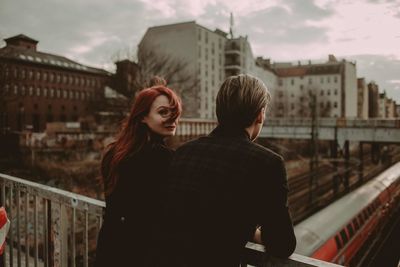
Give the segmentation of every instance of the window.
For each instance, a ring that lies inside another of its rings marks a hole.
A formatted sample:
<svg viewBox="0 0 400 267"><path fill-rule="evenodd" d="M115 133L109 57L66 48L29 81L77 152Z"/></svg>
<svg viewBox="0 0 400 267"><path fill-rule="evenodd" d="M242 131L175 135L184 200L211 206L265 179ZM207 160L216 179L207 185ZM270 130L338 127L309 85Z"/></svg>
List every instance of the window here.
<svg viewBox="0 0 400 267"><path fill-rule="evenodd" d="M74 93L71 89L69 92L69 98L72 99L73 99L74 95Z"/></svg>
<svg viewBox="0 0 400 267"><path fill-rule="evenodd" d="M13 89L14 95L18 95L18 87L19 86L15 85L13 87L14 91Z"/></svg>
<svg viewBox="0 0 400 267"><path fill-rule="evenodd" d="M339 250L343 247L343 246L342 242L339 236L337 235L336 234L335 239L338 251Z"/></svg>
<svg viewBox="0 0 400 267"><path fill-rule="evenodd" d="M291 105L291 110L294 110L295 108L293 102Z"/></svg>
<svg viewBox="0 0 400 267"><path fill-rule="evenodd" d="M360 226L364 224L364 219L361 213L360 215L359 213L358 218Z"/></svg>
<svg viewBox="0 0 400 267"><path fill-rule="evenodd" d="M66 75L63 75L63 83L67 83L68 79Z"/></svg>
<svg viewBox="0 0 400 267"><path fill-rule="evenodd" d="M21 91L21 95L24 96L26 95L26 90L25 86L22 86Z"/></svg>
<svg viewBox="0 0 400 267"><path fill-rule="evenodd" d="M48 78L47 72L44 72L43 75L43 80L46 81L47 81L47 76Z"/></svg>
<svg viewBox="0 0 400 267"><path fill-rule="evenodd" d="M36 73L36 80L40 80L41 78L41 74L38 70Z"/></svg>
<svg viewBox="0 0 400 267"><path fill-rule="evenodd" d="M354 236L354 230L352 224L351 223L347 225L347 228L349 235L350 238Z"/></svg>
<svg viewBox="0 0 400 267"><path fill-rule="evenodd" d="M304 86L302 85L300 85L300 90L303 90L304 88Z"/></svg>
<svg viewBox="0 0 400 267"><path fill-rule="evenodd" d="M343 241L343 245L344 245L348 242L348 238L347 234L344 229L340 232L340 235Z"/></svg>
<svg viewBox="0 0 400 267"><path fill-rule="evenodd" d="M337 95L338 94L338 90L336 88L334 91L334 95Z"/></svg>
<svg viewBox="0 0 400 267"><path fill-rule="evenodd" d="M324 91L322 89L320 92L320 96L323 96L324 95Z"/></svg>
<svg viewBox="0 0 400 267"><path fill-rule="evenodd" d="M327 79L327 83L330 83L330 77L328 75Z"/></svg>
<svg viewBox="0 0 400 267"><path fill-rule="evenodd" d="M283 85L283 82L281 78L278 80L278 85L281 86Z"/></svg>
<svg viewBox="0 0 400 267"><path fill-rule="evenodd" d="M337 76L334 76L334 83L337 83L338 81L338 80Z"/></svg>
<svg viewBox="0 0 400 267"><path fill-rule="evenodd" d="M53 98L54 96L54 90L52 87L50 90L50 97Z"/></svg>
<svg viewBox="0 0 400 267"><path fill-rule="evenodd" d="M50 73L49 76L49 82L53 82L54 78L54 74L52 73Z"/></svg>
<svg viewBox="0 0 400 267"><path fill-rule="evenodd" d="M358 231L360 227L359 223L357 218L356 217L353 221L354 227L355 227L355 231Z"/></svg>
<svg viewBox="0 0 400 267"><path fill-rule="evenodd" d="M29 96L32 96L33 94L33 88L31 85L29 88Z"/></svg>
<svg viewBox="0 0 400 267"><path fill-rule="evenodd" d="M291 85L294 85L294 79L291 79Z"/></svg>
<svg viewBox="0 0 400 267"><path fill-rule="evenodd" d="M61 98L61 89L56 89L56 96L57 98Z"/></svg>
<svg viewBox="0 0 400 267"><path fill-rule="evenodd" d="M21 71L21 77L22 79L26 79L26 72L23 68Z"/></svg>
<svg viewBox="0 0 400 267"><path fill-rule="evenodd" d="M28 74L28 78L31 79L33 79L33 71L31 70L29 70Z"/></svg>
<svg viewBox="0 0 400 267"><path fill-rule="evenodd" d="M41 91L39 87L37 88L36 89L36 96L40 96L40 91Z"/></svg>
<svg viewBox="0 0 400 267"><path fill-rule="evenodd" d="M60 83L61 79L61 75L60 74L56 74L56 82L59 83Z"/></svg>
<svg viewBox="0 0 400 267"><path fill-rule="evenodd" d="M312 79L311 76L308 80L308 84L312 84Z"/></svg>
<svg viewBox="0 0 400 267"><path fill-rule="evenodd" d="M320 83L324 83L324 78L322 76L320 79Z"/></svg>
<svg viewBox="0 0 400 267"><path fill-rule="evenodd" d="M327 95L330 96L330 90L328 88L327 93Z"/></svg>
<svg viewBox="0 0 400 267"><path fill-rule="evenodd" d="M368 218L368 214L366 209L364 209L362 213L363 215L364 220L365 222Z"/></svg>
<svg viewBox="0 0 400 267"><path fill-rule="evenodd" d="M335 100L334 104L334 108L337 108L338 106L337 102Z"/></svg>
<svg viewBox="0 0 400 267"><path fill-rule="evenodd" d="M43 88L43 96L46 97L47 97L48 89L47 88Z"/></svg>
<svg viewBox="0 0 400 267"><path fill-rule="evenodd" d="M368 206L367 210L368 208L368 212L369 216L372 215L373 211L371 206Z"/></svg>

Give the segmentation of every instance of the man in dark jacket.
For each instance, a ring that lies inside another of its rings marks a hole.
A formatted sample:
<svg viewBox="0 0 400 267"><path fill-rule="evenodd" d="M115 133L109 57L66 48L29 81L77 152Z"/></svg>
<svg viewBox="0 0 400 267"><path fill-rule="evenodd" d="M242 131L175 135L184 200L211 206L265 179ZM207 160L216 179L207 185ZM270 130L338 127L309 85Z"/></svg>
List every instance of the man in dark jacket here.
<svg viewBox="0 0 400 267"><path fill-rule="evenodd" d="M292 223L287 204L287 179L283 160L281 156L253 142L258 137L265 119L265 113L270 97L266 86L258 79L249 75L240 75L227 78L219 90L216 102L216 110L218 125L209 135L187 143L177 150L171 165L168 197L166 202L165 247L167 254L164 258L164 262L171 266L239 266L246 242L254 238L261 239L267 253L279 257L287 257L293 253L296 243Z"/></svg>

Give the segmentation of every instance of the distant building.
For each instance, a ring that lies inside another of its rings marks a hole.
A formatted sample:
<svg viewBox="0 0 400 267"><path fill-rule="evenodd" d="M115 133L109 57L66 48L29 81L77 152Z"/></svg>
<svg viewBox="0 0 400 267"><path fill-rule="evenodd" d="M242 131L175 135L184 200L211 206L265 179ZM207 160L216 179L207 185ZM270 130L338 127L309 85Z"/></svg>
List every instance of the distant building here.
<svg viewBox="0 0 400 267"><path fill-rule="evenodd" d="M378 106L379 108L378 117L381 118L387 118L387 101L386 94L384 93L380 93L379 96Z"/></svg>
<svg viewBox="0 0 400 267"><path fill-rule="evenodd" d="M311 114L310 102L312 98L311 96L315 94L318 115L322 117L348 117L353 118L357 117L357 85L356 68L355 64L344 60L338 62L333 55L330 54L328 62L321 64L312 64L300 65L302 64L293 65L289 63L284 64L276 63L272 65L272 70L274 70L278 77L278 87L277 87L274 101L275 107L275 116L280 117L309 117Z"/></svg>
<svg viewBox="0 0 400 267"><path fill-rule="evenodd" d="M138 67L137 63L133 62L129 60L123 60L115 62L116 66L116 72L110 80L110 84L112 88L116 89L116 90L124 95L134 95L137 87L136 80L137 82L135 75L137 75Z"/></svg>
<svg viewBox="0 0 400 267"><path fill-rule="evenodd" d="M358 118L367 119L368 117L368 103L369 105L368 96L368 87L366 83L365 78L358 78L357 81L358 88L357 105L357 116Z"/></svg>
<svg viewBox="0 0 400 267"><path fill-rule="evenodd" d="M110 74L104 70L86 66L61 56L37 51L37 41L27 36L21 34L5 39L7 45L0 49L0 86L4 93L3 98L5 102L0 110L0 128L5 128L14 131L31 130L36 132L44 130L47 122L76 122L91 114L96 102L104 98L104 87L109 78Z"/></svg>
<svg viewBox="0 0 400 267"><path fill-rule="evenodd" d="M393 118L397 117L396 114L396 102L392 99L388 98L386 102L386 117L389 118Z"/></svg>
<svg viewBox="0 0 400 267"><path fill-rule="evenodd" d="M379 87L376 83L372 81L373 82L368 83L368 100L369 104L368 106L369 108L368 113L368 117L371 118L378 118L379 116Z"/></svg>
<svg viewBox="0 0 400 267"><path fill-rule="evenodd" d="M270 114L277 117L290 116L309 116L310 111L309 104L309 91L316 92L320 115L327 117L358 117L357 102L358 96L356 70L356 64L346 61L337 61L333 55L329 55L329 61L323 64L293 65L289 63L277 63L271 64L270 60L259 57L255 59L247 37L228 37L227 33L218 29L212 31L198 24L194 21L151 27L146 32L138 48L151 48L162 56L168 55L187 64L187 73L198 79L199 83L196 87L189 88L182 94L185 117L215 118L215 100L219 87L226 77L242 73L249 74L259 77L268 87L273 97Z"/></svg>

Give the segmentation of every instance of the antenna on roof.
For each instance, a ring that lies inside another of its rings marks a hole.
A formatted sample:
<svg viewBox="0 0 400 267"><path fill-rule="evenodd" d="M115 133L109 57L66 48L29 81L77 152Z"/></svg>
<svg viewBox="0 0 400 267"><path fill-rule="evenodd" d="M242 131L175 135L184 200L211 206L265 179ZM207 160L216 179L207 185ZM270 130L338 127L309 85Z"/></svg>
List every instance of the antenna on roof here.
<svg viewBox="0 0 400 267"><path fill-rule="evenodd" d="M233 39L233 31L234 23L233 14L231 11L230 16L230 28L229 32L230 34L230 38Z"/></svg>

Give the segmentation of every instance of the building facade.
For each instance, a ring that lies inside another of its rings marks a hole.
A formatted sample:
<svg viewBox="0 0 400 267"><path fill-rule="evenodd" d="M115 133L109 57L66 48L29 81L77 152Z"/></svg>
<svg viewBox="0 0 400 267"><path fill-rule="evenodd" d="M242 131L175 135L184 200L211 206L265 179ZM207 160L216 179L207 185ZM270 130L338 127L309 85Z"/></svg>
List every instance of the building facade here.
<svg viewBox="0 0 400 267"><path fill-rule="evenodd" d="M22 34L6 39L6 46L0 49L0 87L2 87L1 120L1 128L13 131L31 130L37 132L45 130L47 122L59 121L64 122L76 122L81 120L92 113L97 101L104 99L104 86L108 81L110 74L103 70L90 67L78 63L61 56L37 51L37 41Z"/></svg>
<svg viewBox="0 0 400 267"><path fill-rule="evenodd" d="M368 100L369 104L368 117L371 118L378 118L379 116L379 87L376 83L372 81L373 82L368 83Z"/></svg>
<svg viewBox="0 0 400 267"><path fill-rule="evenodd" d="M199 85L186 90L182 93L185 117L215 118L215 100L219 87L225 78L240 73L251 74L260 78L268 87L272 95L270 115L278 117L289 117L310 116L311 111L310 104L311 99L315 99L319 116L328 117L344 117L348 118L367 117L368 101L367 87L360 91L358 87L355 63L344 60L338 61L333 55L329 55L328 62L316 64L310 64L273 63L261 57L255 58L247 37L233 37L218 29L212 31L192 21L181 23L152 27L148 29L138 47L152 47L160 53L181 60L187 64L187 72L198 79Z"/></svg>
<svg viewBox="0 0 400 267"><path fill-rule="evenodd" d="M365 78L358 78L357 81L358 89L357 108L357 117L363 119L368 119L368 106L369 102L368 97L368 87Z"/></svg>

